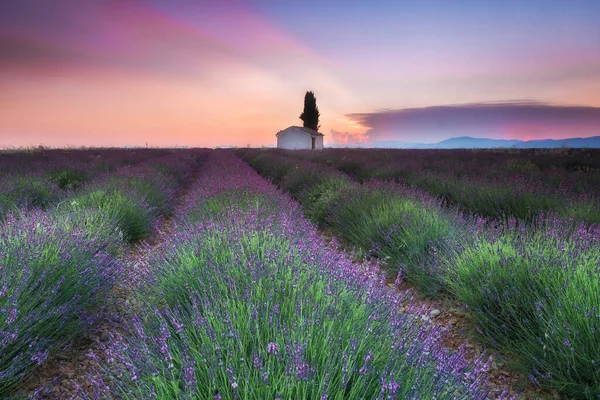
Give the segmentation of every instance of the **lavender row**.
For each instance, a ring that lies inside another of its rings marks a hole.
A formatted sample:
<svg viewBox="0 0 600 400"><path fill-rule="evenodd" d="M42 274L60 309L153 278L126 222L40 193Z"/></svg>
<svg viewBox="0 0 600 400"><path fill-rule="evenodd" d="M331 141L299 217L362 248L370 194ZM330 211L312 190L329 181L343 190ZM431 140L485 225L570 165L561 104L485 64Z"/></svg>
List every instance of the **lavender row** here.
<svg viewBox="0 0 600 400"><path fill-rule="evenodd" d="M57 353L63 346L90 329L102 314L105 299L118 280L124 267L117 261L116 252L121 244L113 228L106 219L95 220L97 229L78 229L81 219L75 215L50 216L38 211L17 218L10 215L0 228L0 398L6 398L16 390L19 384L33 373L35 368Z"/></svg>
<svg viewBox="0 0 600 400"><path fill-rule="evenodd" d="M165 156L170 151L153 149L148 150L96 149L94 150L47 150L30 152L0 153L0 219L9 212L19 208L32 209L38 208L45 209L72 195L77 188L103 174L138 164L150 159Z"/></svg>
<svg viewBox="0 0 600 400"><path fill-rule="evenodd" d="M289 156L304 158L334 166L362 182L374 179L394 180L421 189L438 198L446 205L456 206L467 212L487 218L502 220L515 218L535 224L544 214L553 213L566 220L572 219L589 223L600 223L600 166L596 160L600 151L595 149L475 150L394 150L372 149L330 149L322 152L281 152Z"/></svg>
<svg viewBox="0 0 600 400"><path fill-rule="evenodd" d="M157 272L139 294L139 301L145 305L145 311L131 322L131 335L122 338L107 348L111 363L106 369L110 380L94 382L99 396L138 399L204 398L209 399L262 398L380 399L392 398L485 399L486 392L482 387L482 371L487 367L484 362L466 363L459 352L450 352L437 345L440 332L423 328L410 316L396 312L403 295L386 289L384 278L373 265L356 263L320 238L315 227L304 218L298 205L228 152L213 152L203 169L197 186L188 197L189 201L179 220L179 232L173 239L171 251L156 257L149 267Z"/></svg>
<svg viewBox="0 0 600 400"><path fill-rule="evenodd" d="M124 267L118 260L127 238L124 223L131 215L121 211L140 206L144 218L151 223L161 213L169 212L178 188L183 184L177 178L186 179L195 167L197 157L200 161L208 152L171 155L105 178L84 187L76 197L48 212L36 211L9 213L0 226L0 398L6 398L17 390L20 384L34 373L35 369L75 339L90 331L103 316L112 288L121 280ZM171 205L159 203L150 197L148 187L156 192L164 191L163 201L169 201ZM98 193L107 193L104 202L82 204L87 195L98 200ZM120 204L114 199L124 199ZM113 208L116 203L122 208Z"/></svg>
<svg viewBox="0 0 600 400"><path fill-rule="evenodd" d="M515 354L513 366L530 376L531 381L574 398L591 399L600 395L600 344L600 315L598 311L600 287L600 229L597 225L577 224L548 215L543 218L544 223L535 227L523 225L513 218L500 225L493 220L465 216L439 204L436 199L418 190L399 183L374 181L361 185L331 167L283 156L266 151L243 151L249 162L260 172L270 177L302 203L306 215L365 254L378 257L393 277L396 271L413 282L426 294L446 292L463 301L470 311L480 339L497 347L507 354Z"/></svg>
<svg viewBox="0 0 600 400"><path fill-rule="evenodd" d="M108 148L94 148L92 149L44 149L9 151L0 151L0 176L40 171L49 171L74 167L83 167L87 170L106 172L128 165L133 165L148 159L160 157L169 154L169 149L130 149Z"/></svg>
<svg viewBox="0 0 600 400"><path fill-rule="evenodd" d="M159 218L172 212L177 196L197 166L208 154L210 150L199 150L192 152L186 152L178 151L171 154L144 162L136 166L121 169L113 173L105 174L81 188L76 194L57 206L57 212L85 212L91 210L109 217L116 222L121 235L126 242L133 242L144 239L149 236Z"/></svg>
<svg viewBox="0 0 600 400"><path fill-rule="evenodd" d="M285 153L338 167L360 180L402 178L411 174L427 172L444 177L478 179L484 182L503 184L518 180L523 180L535 185L536 191L550 191L558 194L571 195L589 194L595 196L599 196L598 187L600 166L599 149L564 149L454 149L450 150L366 149L327 149L322 152L298 151Z"/></svg>

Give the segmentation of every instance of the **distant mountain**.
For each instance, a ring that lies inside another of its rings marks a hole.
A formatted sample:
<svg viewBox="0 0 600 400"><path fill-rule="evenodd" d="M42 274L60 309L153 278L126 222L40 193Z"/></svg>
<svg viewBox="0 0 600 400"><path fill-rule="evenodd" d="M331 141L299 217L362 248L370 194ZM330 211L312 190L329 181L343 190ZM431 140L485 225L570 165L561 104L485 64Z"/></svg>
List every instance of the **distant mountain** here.
<svg viewBox="0 0 600 400"><path fill-rule="evenodd" d="M450 148L486 148L509 147L517 147L524 142L517 140L490 139L486 138L475 138L466 136L464 137L451 138L428 146L434 148L441 148L445 149Z"/></svg>
<svg viewBox="0 0 600 400"><path fill-rule="evenodd" d="M375 142L369 145L355 146L356 147L393 148L437 149L474 148L560 148L564 147L571 148L600 148L600 136L584 138L550 139L532 140L528 141L481 138L476 138L465 136L447 139L436 143L415 143L396 141L385 141Z"/></svg>
<svg viewBox="0 0 600 400"><path fill-rule="evenodd" d="M558 148L562 147L581 148L600 148L600 136L593 136L595 137L583 138L570 138L558 140L549 139L541 140L533 140L524 142L517 147L522 148Z"/></svg>

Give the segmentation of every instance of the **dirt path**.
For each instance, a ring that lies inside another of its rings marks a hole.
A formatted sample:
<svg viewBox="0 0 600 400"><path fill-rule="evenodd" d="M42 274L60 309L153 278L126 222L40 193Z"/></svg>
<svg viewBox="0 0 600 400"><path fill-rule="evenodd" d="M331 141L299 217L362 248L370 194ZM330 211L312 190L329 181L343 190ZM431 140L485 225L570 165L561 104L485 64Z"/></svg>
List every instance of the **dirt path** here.
<svg viewBox="0 0 600 400"><path fill-rule="evenodd" d="M114 288L105 313L106 317L101 320L89 335L72 344L62 352L39 368L31 379L24 384L19 393L34 394L34 398L54 400L61 400L70 399L77 400L82 398L79 394L83 390L92 396L94 392L93 380L97 377L100 365L106 357L102 344L111 342L115 337L124 333L123 325L126 320L133 312L135 306L132 302L132 293L151 271L148 269L149 261L153 254L159 254L165 246L169 246L169 240L173 235L176 225L174 217L185 203L190 190L196 181L201 167L199 167L187 184L179 198L171 216L164 216L159 219L151 236L147 239L134 245L127 247L119 257L122 263L128 267L119 285Z"/></svg>

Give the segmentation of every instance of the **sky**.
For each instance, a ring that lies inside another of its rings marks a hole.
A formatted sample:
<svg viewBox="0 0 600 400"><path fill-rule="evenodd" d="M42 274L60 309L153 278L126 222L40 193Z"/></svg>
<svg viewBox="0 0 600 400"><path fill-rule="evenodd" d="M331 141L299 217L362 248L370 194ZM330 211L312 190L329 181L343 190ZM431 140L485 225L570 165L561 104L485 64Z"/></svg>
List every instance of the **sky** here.
<svg viewBox="0 0 600 400"><path fill-rule="evenodd" d="M291 125L299 125L305 91L314 90L321 115L321 129L326 143L372 143L385 140L430 143L457 136L524 139L600 136L600 7L598 0L524 0L316 1L88 0L5 0L0 3L0 147L45 146L220 146L273 146L277 132Z"/></svg>

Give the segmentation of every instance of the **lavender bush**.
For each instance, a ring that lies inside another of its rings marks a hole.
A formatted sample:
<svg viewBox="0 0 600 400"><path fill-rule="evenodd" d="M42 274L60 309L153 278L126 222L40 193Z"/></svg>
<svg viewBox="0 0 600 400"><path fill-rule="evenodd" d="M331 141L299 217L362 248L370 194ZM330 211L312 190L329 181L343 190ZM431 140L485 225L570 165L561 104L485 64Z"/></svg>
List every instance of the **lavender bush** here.
<svg viewBox="0 0 600 400"><path fill-rule="evenodd" d="M84 183L88 181L89 177L87 173L83 170L78 168L59 167L54 169L48 173L48 178L53 182L61 189L76 189Z"/></svg>
<svg viewBox="0 0 600 400"><path fill-rule="evenodd" d="M35 367L41 364L72 339L90 327L107 295L119 278L122 268L109 251L119 244L108 242L109 236L98 237L90 230L71 229L68 215L59 219L51 218L40 212L34 212L27 216L14 217L9 215L0 227L0 397L5 398L15 390L19 382L31 375ZM114 234L112 240L117 240Z"/></svg>
<svg viewBox="0 0 600 400"><path fill-rule="evenodd" d="M33 208L46 208L57 202L61 195L61 190L56 186L41 176L32 174L26 175L13 175L6 177L2 180L2 189L0 192L0 221L9 211L22 208L28 209Z"/></svg>
<svg viewBox="0 0 600 400"><path fill-rule="evenodd" d="M368 254L379 258L387 266L386 271L393 279L398 272L419 287L422 293L430 295L436 293L444 288L443 273L438 264L430 262L429 257L431 253L450 246L462 237L460 215L453 215L436 204L428 203L426 198L421 198L402 187L380 182L374 182L346 192L330 207L327 226L341 237Z"/></svg>
<svg viewBox="0 0 600 400"><path fill-rule="evenodd" d="M448 258L454 272L447 279L457 297L466 303L475 317L478 331L482 339L516 355L516 363L536 383L559 390L570 398L595 399L600 396L600 277L600 228L581 225L573 231L570 225L556 220L543 231L533 231L521 228L495 235L483 234L475 243L468 245L454 257Z"/></svg>
<svg viewBox="0 0 600 400"><path fill-rule="evenodd" d="M116 221L126 242L134 242L148 237L159 217L170 213L174 206L175 200L185 181L192 173L197 165L191 157L181 157L171 154L156 160L150 160L135 167L122 170L104 176L83 188L80 193L64 204L68 211L96 210L109 215ZM203 152L199 152L198 156L204 157Z"/></svg>

